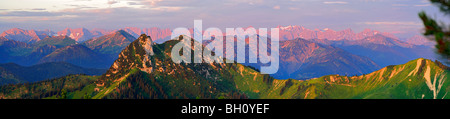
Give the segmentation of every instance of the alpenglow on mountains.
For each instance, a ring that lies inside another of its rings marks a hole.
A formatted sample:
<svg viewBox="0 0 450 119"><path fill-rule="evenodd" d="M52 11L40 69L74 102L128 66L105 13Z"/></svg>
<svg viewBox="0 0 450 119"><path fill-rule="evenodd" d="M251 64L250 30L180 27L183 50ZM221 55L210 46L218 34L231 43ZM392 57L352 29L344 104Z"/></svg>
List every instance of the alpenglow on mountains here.
<svg viewBox="0 0 450 119"><path fill-rule="evenodd" d="M368 29L356 34L350 29L339 31L335 31L330 29L318 30L310 30L300 26L293 26L283 27L279 26L282 39L280 53L280 71L270 76L279 79L299 79L301 80L320 77L326 75L336 74L349 76L366 74L387 66L401 64L419 58L435 59L433 50L426 42L425 38L416 36L406 42L398 39L391 34ZM59 62L64 62L86 68L106 69L110 67L119 56L120 52L133 42L141 34L151 34L156 37L152 38L153 43L161 44L169 40L171 31L168 29L152 28L146 29L128 27L120 30L108 30L94 29L90 30L82 28L76 29L72 29L68 28L62 31L56 32L48 30L25 30L16 28L5 31L0 36L0 63L13 63L27 67L37 65L44 63ZM253 67L259 67L258 64L242 64ZM417 41L419 45L414 44Z"/></svg>
<svg viewBox="0 0 450 119"><path fill-rule="evenodd" d="M371 98L380 99L445 99L450 98L446 95L450 87L448 82L449 76L448 67L439 62L421 58L410 61L400 65L391 65L367 74L355 76L330 75L304 80L280 80L268 75L263 75L251 68L238 63L213 63L189 64L183 63L179 64L173 63L170 57L171 49L183 36L158 44L152 42L150 37L144 34L124 49L117 60L113 63L108 71L101 76L71 75L55 79L28 84L9 85L0 87L0 98L10 99L15 98L25 98L50 99L54 98L93 99L197 99L211 98L218 99L244 99L248 98L257 99L323 99L367 99Z"/></svg>
<svg viewBox="0 0 450 119"><path fill-rule="evenodd" d="M26 30L18 28L14 28L4 31L0 36L9 39L13 39L19 41L28 43L32 43L41 40L47 36L67 36L71 38L80 43L84 42L91 39L100 37L106 35L111 34L119 30L123 30L131 35L136 38L141 34L148 34L152 36L154 41L158 43L162 43L167 40L169 40L172 32L171 29L164 29L155 27L151 28L144 28L144 29L133 27L128 27L116 30L94 29L90 30L85 28L67 28L61 31L41 30ZM390 33L369 29L364 29L362 32L356 33L351 29L347 29L339 31L336 31L328 28L320 30L316 29L312 30L301 26L293 25L288 26L279 26L276 28L280 28L280 40L290 40L298 38L307 39L325 39L333 41L346 40L359 40L368 37L376 35L382 35L394 39L399 39L394 35ZM405 41L407 41L412 44L421 45L428 43L425 37L418 36L412 36Z"/></svg>

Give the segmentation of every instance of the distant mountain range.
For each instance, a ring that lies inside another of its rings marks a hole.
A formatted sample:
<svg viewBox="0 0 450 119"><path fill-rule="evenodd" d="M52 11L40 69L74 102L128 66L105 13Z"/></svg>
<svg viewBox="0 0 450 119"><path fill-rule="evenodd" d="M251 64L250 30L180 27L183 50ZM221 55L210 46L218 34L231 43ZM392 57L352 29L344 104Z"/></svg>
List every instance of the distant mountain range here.
<svg viewBox="0 0 450 119"><path fill-rule="evenodd" d="M106 35L111 34L119 30L122 30L128 33L134 37L139 37L140 34L148 34L153 37L154 42L161 43L165 41L169 40L172 32L171 29L163 29L155 27L149 28L126 27L121 29L116 30L112 30L96 29L89 30L85 28L78 28L74 29L70 28L67 28L61 31L56 32L48 30L25 30L17 28L10 29L3 32L0 37L4 37L8 39L12 39L28 43L33 43L42 39L48 36L67 36L71 38L80 43L91 39L100 37ZM356 33L351 29L347 29L339 31L335 31L331 29L327 28L321 30L317 29L312 30L301 26L293 25L288 26L279 26L276 28L280 28L280 40L290 40L298 38L307 39L325 39L333 41L342 40L358 40L363 39L367 37L378 35L382 35L388 37L392 39L399 39L394 35L390 33L377 31L378 30L364 29L362 32ZM427 42L426 38L417 35L407 39L408 43L418 45L424 45L424 42ZM194 29L190 29L191 32ZM222 35L226 35L225 33Z"/></svg>
<svg viewBox="0 0 450 119"><path fill-rule="evenodd" d="M309 39L309 41L315 42L321 44L329 45L337 47L356 55L365 56L370 58L376 63L382 67L395 64L401 64L402 62L406 62L414 59L421 58L436 59L436 57L432 47L428 46L420 45L415 45L395 39L381 35L375 35L359 40L344 40L334 41L323 39Z"/></svg>
<svg viewBox="0 0 450 119"><path fill-rule="evenodd" d="M376 70L380 68L377 64L367 57L352 54L346 51L339 48L328 45L320 44L301 39L297 39L284 41L280 42L280 68L276 74L272 75L276 78L281 79L286 79L290 78L297 79L306 79L315 77L319 77L325 75L333 74L350 75L362 74L369 73Z"/></svg>
<svg viewBox="0 0 450 119"><path fill-rule="evenodd" d="M405 42L397 39L394 35L384 32L367 29L359 33L355 33L350 29L340 31L336 31L329 29L317 30L312 30L299 26L289 26L285 27L279 26L280 30L281 45L280 54L280 71L271 76L280 79L307 79L331 74L350 75L360 75L372 72L382 67L395 64L400 64L414 59L421 58L436 59L431 46L426 43L430 42L423 37L415 36ZM151 42L158 43L162 43L168 40L171 34L170 29L165 29L153 28L143 29L131 27L127 27L119 30L109 30L95 29L89 30L84 28L72 29L68 28L62 31L54 32L47 30L26 30L15 28L3 32L0 36L0 63L15 63L20 65L29 66L49 62L67 62L78 66L90 68L107 68L111 66L115 59L119 58L119 53L124 49L137 37L141 34L151 34L156 37ZM243 63L246 65L254 67L259 67L259 65Z"/></svg>
<svg viewBox="0 0 450 119"><path fill-rule="evenodd" d="M78 28L74 29L70 28L67 28L61 31L56 31L58 32L47 30L26 30L18 28L13 28L8 30L7 30L0 34L0 37L5 37L5 38L23 42L31 44L41 40L49 36L67 36L73 39L79 43L81 43L91 39L114 33L118 30L113 30L95 29L89 30L85 28ZM141 34L149 34L153 36L155 40L161 40L161 43L162 42L169 39L171 34L171 30L169 29L161 29L156 27L143 29L132 27L125 27L127 28L119 29L119 30L123 30L130 34L134 37L138 37Z"/></svg>
<svg viewBox="0 0 450 119"><path fill-rule="evenodd" d="M102 32L90 31L84 28L70 29L72 28L67 28L63 30L58 32L57 33L58 36L67 36L73 39L78 42L83 42L87 40L91 39L95 37L99 37L103 35ZM103 33L105 33L104 31Z"/></svg>
<svg viewBox="0 0 450 119"><path fill-rule="evenodd" d="M166 99L203 99L207 98L220 99L244 99L248 98L257 99L448 99L449 76L448 67L437 61L419 58L400 65L391 65L370 73L356 76L328 75L306 80L279 80L267 75L262 75L256 70L238 63L211 63L189 64L185 63L175 64L170 58L172 48L184 35L161 44L155 44L150 37L144 34L121 51L120 56L101 77L96 77L80 75L72 75L43 82L38 82L31 84L24 84L4 86L0 86L0 99L29 98L41 99L39 98L54 99L65 97L75 99ZM289 42L310 44L313 43L298 39ZM282 47L293 47L296 45L286 42ZM317 43L310 47L321 48ZM26 92L33 92L32 94Z"/></svg>
<svg viewBox="0 0 450 119"><path fill-rule="evenodd" d="M346 75L359 75L372 72L380 68L376 63L367 57L353 54L342 49L328 44L322 44L299 38L291 40L280 41L280 47L279 51L280 59L278 72L271 75L275 78L280 79L289 79L289 78L302 80L311 78L318 77L325 75L335 74ZM259 70L261 66L267 65L259 62L257 63L242 63L243 65L250 66L255 69ZM203 44L205 45L211 42L210 39ZM272 50L269 41L268 49ZM246 50L248 50L248 42ZM225 50L224 48L224 54L226 54ZM235 47L236 52L237 47Z"/></svg>
<svg viewBox="0 0 450 119"><path fill-rule="evenodd" d="M284 26L278 26L279 29L280 27L280 40L290 40L295 38L312 39L325 39L333 41L340 40L357 40L364 39L364 38L376 35L381 35L392 38L393 39L398 39L396 36L387 32L382 32L374 30L368 29L366 29L359 33L354 33L352 29L347 29L340 31L335 31L331 29L326 28L322 30L317 29L313 30L308 29L302 26L294 26L290 25L292 26L288 26L282 27Z"/></svg>
<svg viewBox="0 0 450 119"><path fill-rule="evenodd" d="M10 62L22 65L27 66L49 62L65 62L73 64L84 67L93 68L106 68L110 66L114 60L118 55L119 51L131 43L130 41L135 38L126 32L120 30L108 35L102 36L98 38L92 39L81 44L76 41L68 36L47 36L41 40L39 40L33 43L27 43L19 41L6 39L8 38L0 37L3 39L0 43L0 53L3 55L0 58L0 63L10 63Z"/></svg>
<svg viewBox="0 0 450 119"><path fill-rule="evenodd" d="M428 38L423 37L425 36L418 35L416 35L410 38L406 39L406 42L411 44L418 45L430 46L434 46L435 44L436 43L429 40L424 40Z"/></svg>
<svg viewBox="0 0 450 119"><path fill-rule="evenodd" d="M23 42L28 43L33 43L38 41L50 35L53 35L51 31L47 30L25 30L17 28L13 28L5 31L1 34L0 33L0 37L4 37L8 39L12 39L14 40Z"/></svg>
<svg viewBox="0 0 450 119"><path fill-rule="evenodd" d="M360 75L372 72L382 67L394 64L399 64L422 57L430 59L437 59L431 47L422 45L415 45L399 40L388 37L378 34L358 40L338 40L316 39L303 39L299 38L291 40L285 40L280 42L280 68L278 72L271 75L276 78L281 79L286 79L290 78L297 79L307 79L331 74L350 75ZM243 64L257 68L264 64L256 64L243 63ZM211 42L210 40L205 43Z"/></svg>

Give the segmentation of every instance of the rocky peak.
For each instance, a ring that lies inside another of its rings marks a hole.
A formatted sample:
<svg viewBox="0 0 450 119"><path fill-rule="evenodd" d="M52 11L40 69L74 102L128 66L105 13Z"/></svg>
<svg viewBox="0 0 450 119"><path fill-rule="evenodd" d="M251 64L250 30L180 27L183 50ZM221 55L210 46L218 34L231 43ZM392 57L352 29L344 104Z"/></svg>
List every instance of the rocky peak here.
<svg viewBox="0 0 450 119"><path fill-rule="evenodd" d="M33 43L38 41L41 40L38 36L34 30L26 30L17 28L13 28L8 30L7 30L0 34L1 37L4 37L11 40L19 41L27 43Z"/></svg>
<svg viewBox="0 0 450 119"><path fill-rule="evenodd" d="M152 46L153 44L152 40L150 36L145 36L147 35L143 34L139 37L139 42L142 47L143 45L144 50L146 51L147 55L152 56L154 54Z"/></svg>
<svg viewBox="0 0 450 119"><path fill-rule="evenodd" d="M120 53L118 58L113 64L110 68L102 77L99 81L98 83L99 85L103 85L104 81L113 80L113 81L120 80L120 78L124 76L131 70L137 68L145 72L150 73L153 71L153 67L154 63L151 60L154 53L153 51L153 47L154 43L152 41L150 37L145 34L142 34L139 38L134 41L123 50Z"/></svg>

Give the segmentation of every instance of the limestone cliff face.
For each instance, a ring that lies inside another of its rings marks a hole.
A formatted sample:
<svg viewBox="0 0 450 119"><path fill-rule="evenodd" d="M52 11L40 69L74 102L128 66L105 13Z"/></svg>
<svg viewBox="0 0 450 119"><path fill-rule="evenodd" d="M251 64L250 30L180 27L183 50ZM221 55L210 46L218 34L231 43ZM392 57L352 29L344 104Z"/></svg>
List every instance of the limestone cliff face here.
<svg viewBox="0 0 450 119"><path fill-rule="evenodd" d="M99 83L110 80L113 81L118 79L123 76L127 73L132 69L134 68L138 68L148 73L151 73L153 69L152 67L154 64L151 60L151 56L155 55L154 54L153 51L153 47L152 47L154 44L149 36L142 34L138 39L134 41L128 46L119 54L119 58L115 61L108 71L102 77L99 81Z"/></svg>
<svg viewBox="0 0 450 119"><path fill-rule="evenodd" d="M151 55L150 56L154 54L152 46L153 43L151 38L149 35L147 38L143 38L138 41L140 41L139 43L143 46L145 51L146 51L147 55Z"/></svg>

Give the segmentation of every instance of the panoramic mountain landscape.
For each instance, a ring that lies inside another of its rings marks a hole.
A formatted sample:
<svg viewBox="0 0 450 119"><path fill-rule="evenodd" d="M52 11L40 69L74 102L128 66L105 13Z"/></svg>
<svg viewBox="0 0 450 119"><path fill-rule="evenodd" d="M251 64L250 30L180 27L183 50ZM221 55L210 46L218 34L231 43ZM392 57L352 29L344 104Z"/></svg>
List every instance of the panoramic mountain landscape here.
<svg viewBox="0 0 450 119"><path fill-rule="evenodd" d="M234 0L209 1L185 0L54 0L4 0L0 5L0 99L448 99L449 82L450 46L448 26L444 19L450 12L449 0L281 0L277 1L257 0L238 1Z"/></svg>
<svg viewBox="0 0 450 119"><path fill-rule="evenodd" d="M405 41L399 40L390 33L367 29L359 33L354 33L350 28L342 31L335 31L330 29L320 30L310 30L300 26L289 26L285 27L279 26L281 42L280 43L280 67L279 71L271 76L278 79L293 79L302 80L335 74L351 76L367 74L387 66L401 64L419 58L436 59L433 49L425 37L414 36ZM14 28L3 32L0 43L1 63L13 63L24 66L30 66L52 62L65 62L78 66L87 68L106 69L110 67L119 56L120 52L134 41L136 34L142 34L149 33L158 36L157 39L152 39L152 42L159 44L164 43L172 32L167 29L161 29L157 28L143 29L131 27L127 27L119 30L102 30L98 29L90 30L84 28L74 29L67 28L56 33L49 30L25 30L18 28ZM256 64L244 63L243 65L249 66L253 68L264 64ZM34 35L37 31L44 31L39 37ZM25 40L27 38L36 40L31 41ZM208 41L203 44L207 45ZM295 39L287 39L291 37Z"/></svg>
<svg viewBox="0 0 450 119"><path fill-rule="evenodd" d="M367 29L360 33L354 33L350 28L342 31L335 31L328 29L325 31L317 31L311 30L298 26L281 27L281 37L288 38L292 36L287 34L298 34L293 37L302 36L294 39L285 39L280 42L281 47L280 52L281 58L280 71L270 76L280 79L303 79L316 78L325 75L335 74L346 75L359 75L369 73L386 66L390 65L401 64L419 58L435 59L432 47L428 45L419 45L410 43L415 41L419 44L427 40L423 37L419 37L415 36L410 39L417 39L406 42L394 38L388 33L381 33L378 31ZM67 28L54 34L54 32L47 30L48 34L43 33L37 41L33 43L20 42L25 40L21 39L17 40L4 37L0 44L0 52L4 54L0 63L14 63L25 66L29 66L49 62L67 62L79 66L89 68L107 69L118 57L120 52L135 39L136 34L145 33L155 34L158 39L152 39L152 42L159 43L166 41L171 33L168 29L163 30L158 28L143 29L129 27L117 30L100 30L98 29L90 30L82 28L78 29L73 29ZM2 35L12 38L31 38L34 36L22 32L38 31L40 30L26 30L16 28L5 31ZM260 65L250 64L243 64L254 67L258 67ZM81 38L89 40L75 40ZM321 69L334 69L325 71Z"/></svg>
<svg viewBox="0 0 450 119"><path fill-rule="evenodd" d="M11 85L5 85L1 87L0 98L39 99L43 98L104 99L193 99L198 98L207 99L211 98L218 99L261 99L266 98L319 99L323 98L332 99L347 99L351 98L362 99L374 98L379 99L395 98L402 99L441 99L446 98L448 87L448 67L437 61L420 58L401 64L388 66L366 74L351 76L346 76L335 74L304 80L289 79L285 80L276 79L269 75L260 73L253 68L237 63L202 63L198 64L188 63L177 64L171 61L170 53L173 46L186 36L182 36L159 44L153 42L150 36L143 34L122 50L119 56L105 73L100 76L72 75L39 82ZM300 39L296 39L289 42L308 44L321 49L334 48L330 46L322 46ZM349 55L339 49L332 49L343 57L359 57L355 55ZM7 69L2 76L7 77L22 76L9 73ZM360 58L366 62L371 62L366 58ZM323 57L328 57L326 52ZM15 79L9 79L12 83ZM333 61L346 63L343 61ZM192 39L192 42L198 42Z"/></svg>
<svg viewBox="0 0 450 119"><path fill-rule="evenodd" d="M325 113L336 118L350 114L375 115L384 118L395 115L412 115L397 112L400 110L416 114L441 115L434 106L444 107L450 97L450 0L0 0L0 105L5 109L4 113L15 112L31 114L68 114L73 113L80 117L89 114L116 115L120 113L143 117L192 118L272 118L280 119L298 117L314 112ZM97 106L88 107L92 104L102 104ZM348 106L354 110L342 109ZM55 103L59 107L51 107Z"/></svg>

